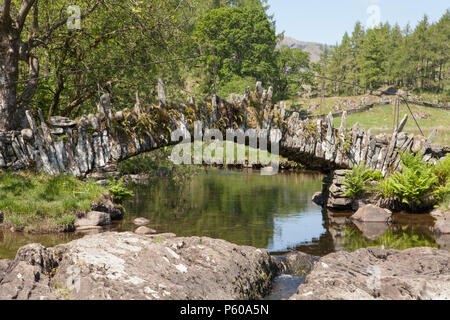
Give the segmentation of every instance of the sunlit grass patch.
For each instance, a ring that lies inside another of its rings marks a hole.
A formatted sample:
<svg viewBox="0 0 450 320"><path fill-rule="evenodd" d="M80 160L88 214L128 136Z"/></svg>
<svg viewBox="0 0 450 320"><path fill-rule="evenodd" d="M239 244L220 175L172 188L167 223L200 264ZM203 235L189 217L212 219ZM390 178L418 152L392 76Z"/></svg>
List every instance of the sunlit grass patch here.
<svg viewBox="0 0 450 320"><path fill-rule="evenodd" d="M99 199L107 192L107 188L99 185L94 181L89 181L85 182L71 176L55 176L37 175L29 173L16 173L4 172L0 174L0 210L3 214L4 224L20 230L40 232L64 231L73 227L77 213L90 210L92 202Z"/></svg>
<svg viewBox="0 0 450 320"><path fill-rule="evenodd" d="M427 137L436 129L438 133L434 139L433 143L444 145L450 145L450 130L449 126L450 120L450 111L418 106L410 106L416 120L425 136ZM393 133L394 123L394 106L380 106L364 112L350 115L347 117L346 126L349 128L358 122L360 127L365 130L372 129L372 134L389 133ZM406 113L408 116L408 120L403 131L409 133L420 135L421 133L414 120L409 110L406 105L400 105L400 121ZM341 117L334 119L334 126L339 128L341 121Z"/></svg>

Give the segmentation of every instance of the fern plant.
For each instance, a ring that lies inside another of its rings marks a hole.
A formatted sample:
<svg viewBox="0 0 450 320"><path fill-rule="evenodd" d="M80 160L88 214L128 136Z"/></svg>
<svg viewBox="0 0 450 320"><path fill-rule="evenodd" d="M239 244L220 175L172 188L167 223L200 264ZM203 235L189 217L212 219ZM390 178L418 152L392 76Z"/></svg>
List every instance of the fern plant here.
<svg viewBox="0 0 450 320"><path fill-rule="evenodd" d="M404 203L409 205L413 209L419 206L432 195L438 182L438 179L434 172L435 168L431 165L423 161L423 156L413 154L408 152L401 155L402 172L396 172L382 182L380 190L384 196L392 196L397 197Z"/></svg>
<svg viewBox="0 0 450 320"><path fill-rule="evenodd" d="M437 162L434 168L434 172L438 179L439 184L441 185L445 185L449 183L450 183L450 154L447 154L445 158L442 160Z"/></svg>
<svg viewBox="0 0 450 320"><path fill-rule="evenodd" d="M349 171L346 175L345 179L343 183L348 189L344 192L344 197L354 197L365 194L370 191L369 182L374 180L379 181L383 178L381 172L370 169L366 167L364 162L362 162Z"/></svg>

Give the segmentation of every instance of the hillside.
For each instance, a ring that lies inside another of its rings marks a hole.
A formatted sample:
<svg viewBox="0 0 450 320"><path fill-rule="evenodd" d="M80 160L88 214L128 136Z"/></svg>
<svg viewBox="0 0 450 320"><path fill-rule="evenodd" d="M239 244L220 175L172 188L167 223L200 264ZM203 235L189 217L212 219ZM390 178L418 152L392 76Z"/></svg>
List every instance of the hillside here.
<svg viewBox="0 0 450 320"><path fill-rule="evenodd" d="M311 62L318 62L320 59L320 57L324 50L327 45L322 44L313 42L306 42L300 41L290 37L286 37L281 41L279 42L278 47L285 46L292 48L300 48L305 51L309 53L310 53L310 58Z"/></svg>

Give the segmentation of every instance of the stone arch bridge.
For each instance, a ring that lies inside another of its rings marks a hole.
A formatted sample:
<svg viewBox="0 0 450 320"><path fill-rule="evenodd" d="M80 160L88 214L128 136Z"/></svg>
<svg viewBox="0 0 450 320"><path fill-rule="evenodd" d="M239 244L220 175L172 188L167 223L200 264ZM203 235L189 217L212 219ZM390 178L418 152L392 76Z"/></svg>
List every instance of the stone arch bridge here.
<svg viewBox="0 0 450 320"><path fill-rule="evenodd" d="M407 150L424 153L426 161L435 161L450 151L448 147L441 147L431 144L436 131L427 139L402 132L407 118L403 119L398 129L391 134L372 135L370 131L361 130L357 124L351 128L346 128L346 113L343 114L340 128L334 128L331 114L321 119L301 119L297 112L287 114L284 103L272 104L273 89L263 90L261 83L257 82L255 91L246 90L242 96L234 96L229 102L214 95L210 99L197 103L191 98L186 104L172 104L166 101L164 86L161 80L158 86L159 105L145 106L140 103L138 98L134 107L115 112L111 110L109 95L105 94L100 99L97 113L86 115L74 120L61 117L52 117L46 122L41 112L35 117L28 111L26 112L29 128L18 131L0 132L0 169L8 168L12 170L32 169L49 174L70 174L76 176L85 176L92 172L109 172L120 161L170 144L170 133L179 128L192 132L194 121L201 121L204 128L217 128L223 131L227 128L252 129L280 129L282 133L280 145L280 154L292 160L300 162L309 168L324 171L340 168L350 168L354 165L364 161L368 167L379 170L386 174L399 168L399 153Z"/></svg>

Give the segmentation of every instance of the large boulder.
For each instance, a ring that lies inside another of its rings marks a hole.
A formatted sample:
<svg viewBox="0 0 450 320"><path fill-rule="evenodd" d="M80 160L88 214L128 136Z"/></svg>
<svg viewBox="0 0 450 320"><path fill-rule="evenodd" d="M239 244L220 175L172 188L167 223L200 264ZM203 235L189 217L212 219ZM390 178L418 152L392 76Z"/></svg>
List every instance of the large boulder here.
<svg viewBox="0 0 450 320"><path fill-rule="evenodd" d="M104 212L95 211L91 211L87 213L85 217L79 218L77 219L75 223L75 227L79 228L80 227L90 227L103 226L111 224L111 218L109 214Z"/></svg>
<svg viewBox="0 0 450 320"><path fill-rule="evenodd" d="M450 234L436 234L435 236L435 240L437 244L438 244L440 249L442 249L450 251Z"/></svg>
<svg viewBox="0 0 450 320"><path fill-rule="evenodd" d="M430 213L433 217L437 219L435 224L434 227L434 231L436 235L436 236L445 235L450 235L450 212L447 210L441 210L437 209L435 210L434 210Z"/></svg>
<svg viewBox="0 0 450 320"><path fill-rule="evenodd" d="M35 300L50 299L57 299L58 295L52 290L52 286L50 276L57 266L57 256L55 251L48 250L40 244L29 244L19 249L14 261L0 260L0 300L11 299L26 300L31 299Z"/></svg>
<svg viewBox="0 0 450 320"><path fill-rule="evenodd" d="M351 253L343 251L330 254L320 259L311 272L306 278L305 283L299 286L297 293L289 299L294 300L328 300L332 299L365 300L379 299L408 300L450 299L450 251L424 247L408 249L403 251L393 250L386 250L378 248L364 248Z"/></svg>
<svg viewBox="0 0 450 320"><path fill-rule="evenodd" d="M351 216L351 219L354 220L362 222L390 222L391 220L392 212L387 209L383 209L377 206L370 204L368 204L359 209L358 210L355 214Z"/></svg>
<svg viewBox="0 0 450 320"><path fill-rule="evenodd" d="M183 299L257 299L263 297L269 290L277 268L266 250L232 244L223 240L195 237L186 238L166 237L155 235L151 237L128 233L111 232L87 236L49 249L36 244L22 247L0 283L0 299L140 299L144 300Z"/></svg>
<svg viewBox="0 0 450 320"><path fill-rule="evenodd" d="M434 208L430 213L431 216L436 219L440 219L441 218L446 219L450 219L450 211L438 208Z"/></svg>

